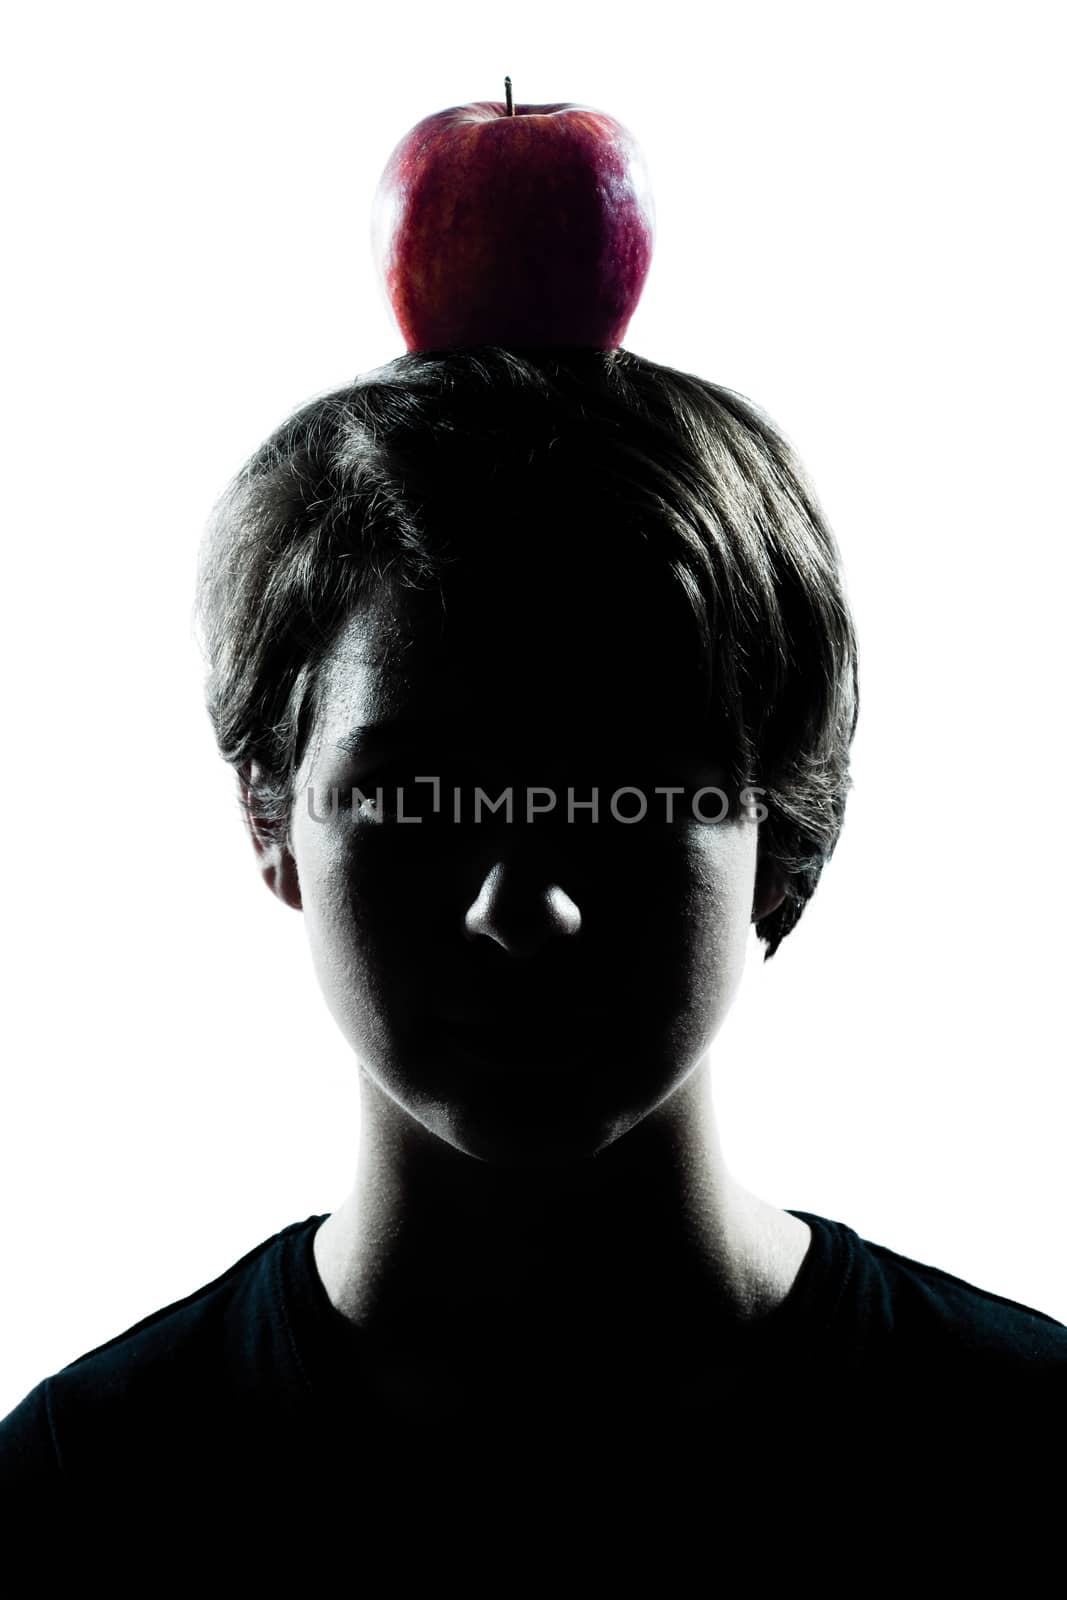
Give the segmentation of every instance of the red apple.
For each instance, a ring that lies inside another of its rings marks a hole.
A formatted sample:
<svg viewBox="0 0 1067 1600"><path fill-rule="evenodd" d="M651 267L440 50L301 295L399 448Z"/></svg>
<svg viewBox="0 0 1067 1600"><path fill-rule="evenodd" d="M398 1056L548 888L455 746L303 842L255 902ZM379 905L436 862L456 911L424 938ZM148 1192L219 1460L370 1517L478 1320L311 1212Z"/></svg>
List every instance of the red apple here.
<svg viewBox="0 0 1067 1600"><path fill-rule="evenodd" d="M385 293L409 351L490 343L508 346L579 346L608 349L619 346L638 302L650 265L654 236L654 208L643 157L634 137L612 116L579 104L512 105L507 81L508 103L478 102L443 110L422 120L396 145L379 182L373 206L372 249Z"/></svg>

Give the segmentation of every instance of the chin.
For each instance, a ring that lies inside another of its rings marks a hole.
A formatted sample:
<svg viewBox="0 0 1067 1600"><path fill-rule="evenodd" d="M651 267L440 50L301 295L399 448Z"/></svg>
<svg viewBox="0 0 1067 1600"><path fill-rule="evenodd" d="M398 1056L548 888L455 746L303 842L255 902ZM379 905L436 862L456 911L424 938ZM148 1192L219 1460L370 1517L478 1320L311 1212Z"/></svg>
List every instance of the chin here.
<svg viewBox="0 0 1067 1600"><path fill-rule="evenodd" d="M483 1116L451 1119L449 1127L440 1133L453 1147L475 1160L500 1169L523 1170L545 1170L576 1167L591 1159L612 1142L614 1135L610 1132L570 1129L540 1130L528 1127L508 1128Z"/></svg>
<svg viewBox="0 0 1067 1600"><path fill-rule="evenodd" d="M497 1167L526 1169L573 1166L589 1160L611 1144L640 1117L618 1105L611 1094L610 1079L604 1076L578 1084L573 1074L538 1073L495 1072L489 1078L477 1073L475 1082L451 1083L448 1098L437 1098L419 1114L419 1119L430 1132L471 1157Z"/></svg>
<svg viewBox="0 0 1067 1600"><path fill-rule="evenodd" d="M670 1052L658 1040L651 1048L645 1040L629 1051L617 1041L553 1048L554 1042L515 1048L498 1036L490 1041L446 1038L438 1031L413 1030L404 1041L396 1040L387 1062L370 1074L391 1101L435 1138L474 1159L502 1168L540 1168L574 1166L593 1158L646 1118L682 1081Z"/></svg>

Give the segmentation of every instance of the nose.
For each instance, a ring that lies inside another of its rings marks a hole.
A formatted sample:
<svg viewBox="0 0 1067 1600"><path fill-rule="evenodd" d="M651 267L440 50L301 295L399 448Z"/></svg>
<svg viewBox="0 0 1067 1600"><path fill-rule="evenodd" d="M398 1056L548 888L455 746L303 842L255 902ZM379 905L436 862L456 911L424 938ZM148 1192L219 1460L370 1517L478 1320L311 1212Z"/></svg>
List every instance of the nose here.
<svg viewBox="0 0 1067 1600"><path fill-rule="evenodd" d="M465 930L468 938L487 937L516 957L530 957L549 941L560 937L577 935L582 925L579 907L560 885L551 881L550 876L527 863L497 860L485 876L476 899L465 913Z"/></svg>

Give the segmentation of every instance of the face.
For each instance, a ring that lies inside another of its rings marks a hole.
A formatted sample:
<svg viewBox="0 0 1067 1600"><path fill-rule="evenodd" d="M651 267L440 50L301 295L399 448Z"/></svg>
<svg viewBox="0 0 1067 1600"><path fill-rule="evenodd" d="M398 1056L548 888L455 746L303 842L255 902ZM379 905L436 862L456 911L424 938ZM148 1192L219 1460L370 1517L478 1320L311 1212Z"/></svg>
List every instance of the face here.
<svg viewBox="0 0 1067 1600"><path fill-rule="evenodd" d="M648 584L616 577L611 589L523 577L451 581L444 594L380 593L343 629L327 665L321 709L300 776L290 831L291 859L317 977L332 1013L369 1079L426 1132L479 1159L504 1164L548 1163L592 1155L642 1120L676 1092L702 1060L729 1007L741 976L756 887L757 823L739 811L720 750L709 749L696 696L696 670L678 642L692 633L679 618L649 630ZM584 805L599 790L598 815Z"/></svg>

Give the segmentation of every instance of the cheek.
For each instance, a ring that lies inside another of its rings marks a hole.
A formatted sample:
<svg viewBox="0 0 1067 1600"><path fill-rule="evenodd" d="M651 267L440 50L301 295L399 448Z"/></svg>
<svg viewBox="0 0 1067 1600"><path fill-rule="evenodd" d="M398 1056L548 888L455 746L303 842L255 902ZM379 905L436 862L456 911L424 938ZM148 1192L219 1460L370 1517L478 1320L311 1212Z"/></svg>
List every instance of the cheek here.
<svg viewBox="0 0 1067 1600"><path fill-rule="evenodd" d="M747 950L755 868L755 853L750 824L736 823L695 829L686 836L673 864L674 874L664 873L663 888L669 903L662 907L663 953L661 965L673 975L680 1010L709 1021L724 1016L740 982Z"/></svg>
<svg viewBox="0 0 1067 1600"><path fill-rule="evenodd" d="M368 1004L381 984L380 969L386 964L376 950L388 926L389 901L381 905L369 890L363 863L365 853L353 848L352 835L342 819L310 819L305 815L294 821L291 838L299 875L305 930L316 975L330 1010L354 1044L359 1042L353 1029L373 1006Z"/></svg>
<svg viewBox="0 0 1067 1600"><path fill-rule="evenodd" d="M417 1010L445 941L461 939L463 927L463 896L456 888L457 856L433 844L416 826L360 827L342 817L294 832L308 940L316 973L330 1010L354 1045L365 1044L371 1033L381 1039L403 1030L405 1018Z"/></svg>

